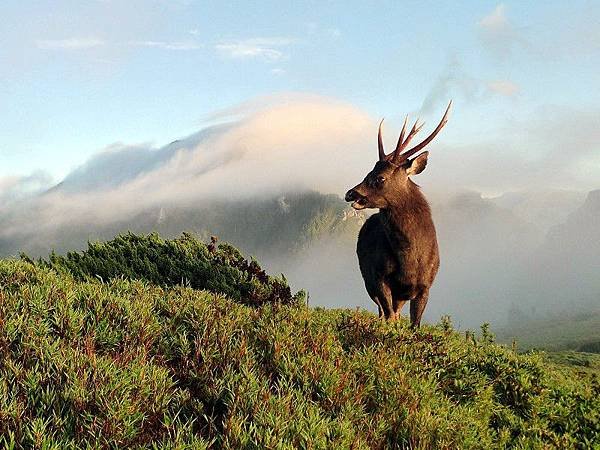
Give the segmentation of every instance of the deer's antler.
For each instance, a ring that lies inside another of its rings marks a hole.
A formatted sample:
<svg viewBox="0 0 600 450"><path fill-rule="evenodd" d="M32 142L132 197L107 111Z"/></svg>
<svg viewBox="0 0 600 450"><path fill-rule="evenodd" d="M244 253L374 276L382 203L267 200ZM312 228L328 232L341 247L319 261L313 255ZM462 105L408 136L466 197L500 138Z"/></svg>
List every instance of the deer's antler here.
<svg viewBox="0 0 600 450"><path fill-rule="evenodd" d="M383 143L382 132L382 125L384 120L383 117L379 125L378 138L378 148L379 160L381 161L386 160L386 156Z"/></svg>
<svg viewBox="0 0 600 450"><path fill-rule="evenodd" d="M399 138L398 144L396 149L390 156L392 160L395 164L400 164L398 163L402 161L399 158L401 154L408 145L415 135L420 131L424 124L424 122L419 125L419 119L417 119L414 124L406 138L401 141ZM400 138L402 138L405 131L406 119L405 124L401 133Z"/></svg>
<svg viewBox="0 0 600 450"><path fill-rule="evenodd" d="M432 141L445 125L447 122L452 103L452 101L450 101L446 110L440 122L433 132L423 141L409 150L402 153L408 145L410 141L418 132L424 124L417 125L418 123L418 118L405 140L402 139L405 131L405 127L403 127L397 147L395 151L389 155L387 155L387 159L392 161L395 164L399 165L405 161L411 156L421 150Z"/></svg>

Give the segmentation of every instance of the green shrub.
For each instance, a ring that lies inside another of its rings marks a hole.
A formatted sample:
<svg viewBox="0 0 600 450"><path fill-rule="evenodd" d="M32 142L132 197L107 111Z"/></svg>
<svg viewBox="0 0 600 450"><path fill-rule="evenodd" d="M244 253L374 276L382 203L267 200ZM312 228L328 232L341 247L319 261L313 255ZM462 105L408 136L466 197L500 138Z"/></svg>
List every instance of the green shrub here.
<svg viewBox="0 0 600 450"><path fill-rule="evenodd" d="M189 233L184 233L181 237L171 240L163 240L157 234L139 235L127 233L107 242L89 243L86 252L70 252L63 256L52 253L47 260L39 260L38 264L60 271L67 271L79 280L99 279L103 281L120 278L145 280L161 286L171 286L184 285L197 289L204 289L225 295L231 299L244 304L257 305L276 302L286 304L301 302L304 295L303 291L293 295L284 277L277 278L267 275L257 262L246 260L237 249L228 244L216 244L216 240L207 245L201 242ZM22 255L22 259L28 260L27 255Z"/></svg>
<svg viewBox="0 0 600 450"><path fill-rule="evenodd" d="M221 295L179 287L168 288L117 278L105 283L82 281L66 272L61 273L21 261L0 261L0 447L27 448L313 448L365 449L370 448L450 449L463 448L594 448L600 445L600 388L597 379L563 371L545 363L539 355L519 355L486 339L454 333L448 321L413 331L406 320L387 324L368 312L312 309L299 305L267 304L253 308L231 302Z"/></svg>

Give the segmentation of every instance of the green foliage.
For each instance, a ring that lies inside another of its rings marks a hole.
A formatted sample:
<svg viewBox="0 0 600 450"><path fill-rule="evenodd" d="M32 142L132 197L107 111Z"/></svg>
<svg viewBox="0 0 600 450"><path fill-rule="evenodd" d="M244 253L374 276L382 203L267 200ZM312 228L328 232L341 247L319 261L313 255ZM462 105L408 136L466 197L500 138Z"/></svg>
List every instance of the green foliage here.
<svg viewBox="0 0 600 450"><path fill-rule="evenodd" d="M539 355L521 355L471 334L468 338L453 331L449 321L413 331L405 320L387 324L368 312L312 309L300 305L268 304L253 308L232 302L220 295L178 286L168 288L120 278L101 283L21 261L0 261L0 447L53 448L314 448L409 448L413 449L498 448L589 448L600 445L600 387L596 378L579 378L548 366Z"/></svg>
<svg viewBox="0 0 600 450"><path fill-rule="evenodd" d="M99 243L88 243L88 249L83 252L70 252L63 256L52 253L47 261L40 260L39 264L60 271L67 271L79 280L99 279L105 281L121 277L121 278L145 280L161 286L171 286L184 285L197 289L203 289L223 294L238 302L251 305L276 302L283 303L295 303L303 300L304 292L293 295L285 279L268 276L255 260L247 261L237 249L228 244L204 244L187 232L180 237L172 240L163 240L157 234L139 235L129 233L117 237L111 241ZM21 255L22 259L31 261L26 255Z"/></svg>

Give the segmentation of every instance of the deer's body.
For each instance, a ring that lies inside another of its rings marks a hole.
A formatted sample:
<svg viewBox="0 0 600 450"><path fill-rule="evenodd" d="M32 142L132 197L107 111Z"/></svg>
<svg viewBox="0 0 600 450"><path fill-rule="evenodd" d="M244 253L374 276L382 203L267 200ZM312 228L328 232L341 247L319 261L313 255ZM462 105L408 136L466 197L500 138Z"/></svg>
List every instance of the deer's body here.
<svg viewBox="0 0 600 450"><path fill-rule="evenodd" d="M428 203L418 187L409 177L423 171L427 163L428 152L424 152L414 158L408 159L431 141L447 121L449 108L435 131L422 143L403 153L408 143L420 128L415 124L405 140L406 121L395 152L385 156L380 129L379 136L379 160L373 169L360 184L348 191L346 198L355 209L379 208L379 212L368 219L360 230L357 246L359 264L368 294L378 306L380 317L395 320L406 302L410 301L411 324L418 327L429 296L429 290L439 269L439 255L435 228Z"/></svg>
<svg viewBox="0 0 600 450"><path fill-rule="evenodd" d="M435 229L427 202L419 191L418 187L414 186L415 196L406 208L386 208L370 217L363 226L358 236L357 251L360 268L368 294L378 306L380 316L388 318L397 318L402 307L407 301L411 301L411 316L420 316L425 308L430 287L434 280L439 267L439 255Z"/></svg>

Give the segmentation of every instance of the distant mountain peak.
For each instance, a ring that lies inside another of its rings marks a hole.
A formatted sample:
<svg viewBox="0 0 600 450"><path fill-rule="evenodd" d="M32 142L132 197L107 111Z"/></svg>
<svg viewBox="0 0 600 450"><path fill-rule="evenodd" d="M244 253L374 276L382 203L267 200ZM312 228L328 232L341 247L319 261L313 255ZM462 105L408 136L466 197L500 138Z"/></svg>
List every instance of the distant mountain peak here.
<svg viewBox="0 0 600 450"><path fill-rule="evenodd" d="M596 189L589 192L586 198L583 206L585 207L594 206L600 208L600 189Z"/></svg>

